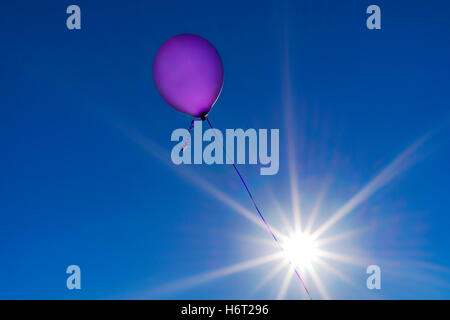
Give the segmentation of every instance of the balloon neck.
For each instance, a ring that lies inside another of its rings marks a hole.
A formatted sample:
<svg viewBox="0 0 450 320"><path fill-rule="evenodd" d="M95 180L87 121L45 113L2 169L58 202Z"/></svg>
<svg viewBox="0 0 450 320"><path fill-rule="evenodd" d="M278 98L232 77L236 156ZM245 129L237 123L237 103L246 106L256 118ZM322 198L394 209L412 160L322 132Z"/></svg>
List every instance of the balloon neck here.
<svg viewBox="0 0 450 320"><path fill-rule="evenodd" d="M201 113L200 118L203 122L204 121L206 120L206 116L209 114L206 112L202 114Z"/></svg>

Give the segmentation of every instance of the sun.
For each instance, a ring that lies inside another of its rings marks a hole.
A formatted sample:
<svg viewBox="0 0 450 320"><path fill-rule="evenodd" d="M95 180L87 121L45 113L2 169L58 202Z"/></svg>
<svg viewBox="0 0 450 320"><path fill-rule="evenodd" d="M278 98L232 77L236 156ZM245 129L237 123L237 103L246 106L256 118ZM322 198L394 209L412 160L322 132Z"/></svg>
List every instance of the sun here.
<svg viewBox="0 0 450 320"><path fill-rule="evenodd" d="M312 267L313 262L315 262L318 256L318 250L316 241L310 236L304 233L298 232L288 237L282 242L281 246L283 250L283 254L286 261L293 264L295 268L303 269Z"/></svg>

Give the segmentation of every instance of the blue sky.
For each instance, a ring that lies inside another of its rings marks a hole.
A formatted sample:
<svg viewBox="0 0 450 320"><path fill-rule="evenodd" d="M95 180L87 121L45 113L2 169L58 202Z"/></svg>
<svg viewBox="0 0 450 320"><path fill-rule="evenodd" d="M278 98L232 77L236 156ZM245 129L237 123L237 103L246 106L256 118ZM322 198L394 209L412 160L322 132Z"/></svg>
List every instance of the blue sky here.
<svg viewBox="0 0 450 320"><path fill-rule="evenodd" d="M171 131L189 126L190 118L168 107L155 90L151 75L152 60L161 43L179 33L196 33L215 45L224 62L225 80L221 96L209 115L217 128L280 128L280 172L274 176L260 176L258 166L240 166L268 221L281 230L281 217L274 208L277 201L290 220L292 216L292 177L298 182L298 193L305 221L325 186L326 192L315 226L321 225L406 150L390 178L328 231L335 235L351 230L364 230L329 247L359 261L353 264L333 260L328 263L351 280L351 285L323 268L316 271L331 298L350 299L450 298L450 253L448 187L450 75L449 4L441 1L376 1L381 9L382 29L371 31L365 27L367 1L229 1L116 2L92 1L3 4L1 12L2 48L0 52L0 144L2 151L0 189L0 298L51 299L118 299L137 298L216 299L277 298L287 270L280 273L258 291L254 288L275 267L272 263L203 282L186 280L277 251L252 239L271 239L265 232L193 181L206 181L248 210L254 210L231 166L175 166L170 162ZM369 291L365 285L367 264L381 265L383 290ZM66 266L78 264L82 271L82 291L66 290ZM66 28L66 7L72 3L81 6L82 30L70 31ZM293 280L282 297L293 299L303 298L300 285ZM294 161L295 175L289 166L289 142L295 147ZM321 291L311 284L312 298L321 298Z"/></svg>

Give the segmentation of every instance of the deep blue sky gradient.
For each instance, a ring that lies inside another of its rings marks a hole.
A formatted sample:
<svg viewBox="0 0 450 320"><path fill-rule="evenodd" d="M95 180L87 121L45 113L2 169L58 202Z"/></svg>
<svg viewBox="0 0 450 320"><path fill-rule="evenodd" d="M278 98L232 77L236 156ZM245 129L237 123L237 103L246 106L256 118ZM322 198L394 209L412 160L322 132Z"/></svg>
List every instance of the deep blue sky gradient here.
<svg viewBox="0 0 450 320"><path fill-rule="evenodd" d="M331 181L319 222L330 216L406 148L425 134L432 133L415 156L416 163L341 221L333 232L365 227L369 230L345 242L340 251L353 256L368 256L383 269L382 291L370 292L365 287L365 269L357 266L335 265L357 284L354 288L325 272L319 273L332 298L450 298L449 171L450 41L450 3L443 1L145 1L78 1L3 2L0 12L0 149L0 298L74 299L125 298L275 298L284 274L254 294L252 290L271 267L266 266L170 293L154 293L153 289L170 282L267 254L258 244L244 240L242 235L270 239L264 232L179 174L183 169L208 180L247 209L254 210L230 166L196 166L176 168L170 161L170 134L174 129L189 126L190 118L169 108L155 91L151 75L152 59L161 43L179 33L196 33L213 42L222 57L226 74L222 94L209 117L217 128L280 128L280 173L275 176L260 176L258 166L240 166L269 221L280 227L278 216L274 213L270 193L291 214L286 142L287 133L283 117L287 65L290 76L295 128L296 164L306 215L325 181ZM82 291L67 291L65 268L72 263L82 268ZM382 30L370 31L365 27L366 9L372 3L382 7ZM82 30L66 30L66 9L69 4L78 4L82 11ZM300 298L298 283L292 282L287 298Z"/></svg>

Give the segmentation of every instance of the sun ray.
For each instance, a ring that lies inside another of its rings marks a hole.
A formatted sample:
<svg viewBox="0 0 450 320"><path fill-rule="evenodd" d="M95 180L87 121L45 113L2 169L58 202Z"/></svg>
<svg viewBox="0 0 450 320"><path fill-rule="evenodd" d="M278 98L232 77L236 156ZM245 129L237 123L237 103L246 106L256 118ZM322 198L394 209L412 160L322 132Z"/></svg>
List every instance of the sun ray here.
<svg viewBox="0 0 450 320"><path fill-rule="evenodd" d="M288 220L287 216L285 214L283 209L270 188L267 188L268 192L268 193L271 197L271 200L274 205L276 213L280 216L281 220L283 225L286 229L288 233L292 233L295 231L294 230L291 225L291 224Z"/></svg>
<svg viewBox="0 0 450 320"><path fill-rule="evenodd" d="M312 280L314 284L317 288L320 294L323 299L328 300L330 299L330 297L323 284L316 272L313 266L310 268L309 269L309 273L311 276Z"/></svg>
<svg viewBox="0 0 450 320"><path fill-rule="evenodd" d="M287 272L282 283L279 291L276 298L278 300L283 300L285 297L290 284L294 273L290 272Z"/></svg>
<svg viewBox="0 0 450 320"><path fill-rule="evenodd" d="M273 239L267 237L263 237L259 236L259 237L247 235L245 234L233 234L232 236L238 239L241 239L249 242L256 243L263 245L267 247L273 247L277 249L278 250L279 249L275 241L274 243Z"/></svg>
<svg viewBox="0 0 450 320"><path fill-rule="evenodd" d="M300 196L298 182L298 175L295 161L296 157L296 152L294 140L294 125L293 121L294 117L292 107L292 90L290 68L290 61L287 37L285 40L285 53L283 79L283 92L284 118L286 134L287 153L288 167L290 179L291 202L294 220L294 225L296 230L301 230L301 217Z"/></svg>
<svg viewBox="0 0 450 320"><path fill-rule="evenodd" d="M334 260L348 264L358 266L362 266L367 265L368 261L364 260L366 259L357 258L353 256L341 254L323 250L321 249L317 249L317 256L319 257L326 258Z"/></svg>
<svg viewBox="0 0 450 320"><path fill-rule="evenodd" d="M275 268L274 268L261 279L256 286L253 291L253 292L257 292L258 291L263 287L279 273L280 273L283 268L288 268L290 269L288 264L284 261L280 261L282 262L279 262ZM290 271L291 270L287 271L290 272Z"/></svg>
<svg viewBox="0 0 450 320"><path fill-rule="evenodd" d="M388 183L400 173L407 169L411 165L408 161L418 148L424 143L428 136L426 135L417 140L398 156L362 189L354 196L342 207L336 212L312 234L316 238L322 234L344 217L355 209L359 205L368 199L373 194Z"/></svg>
<svg viewBox="0 0 450 320"><path fill-rule="evenodd" d="M320 211L321 206L326 194L328 185L328 182L324 184L324 185L318 196L311 214L308 220L308 222L305 228L305 233L310 234L311 231L315 221Z"/></svg>
<svg viewBox="0 0 450 320"><path fill-rule="evenodd" d="M356 230L351 230L346 232L342 232L336 235L325 238L317 239L315 241L317 245L321 247L326 245L332 243L345 239L352 237L368 229L367 227L363 228L360 228Z"/></svg>
<svg viewBox="0 0 450 320"><path fill-rule="evenodd" d="M248 270L265 264L276 260L281 258L281 253L276 253L253 259L249 260L226 267L212 271L197 275L182 279L179 279L153 289L146 292L146 296L153 296L157 295L168 294L178 291L187 289L206 282Z"/></svg>
<svg viewBox="0 0 450 320"><path fill-rule="evenodd" d="M320 258L318 258L316 262L319 266L325 269L329 272L334 274L335 275L340 279L349 284L353 286L357 286L355 285L357 284L348 277L337 269L332 266L322 259Z"/></svg>
<svg viewBox="0 0 450 320"><path fill-rule="evenodd" d="M300 198L298 189L297 184L298 183L292 183L291 181L291 192L292 204L293 210L294 224L296 230L301 230L301 219ZM297 181L295 177L294 179L294 174L291 173L291 180Z"/></svg>

